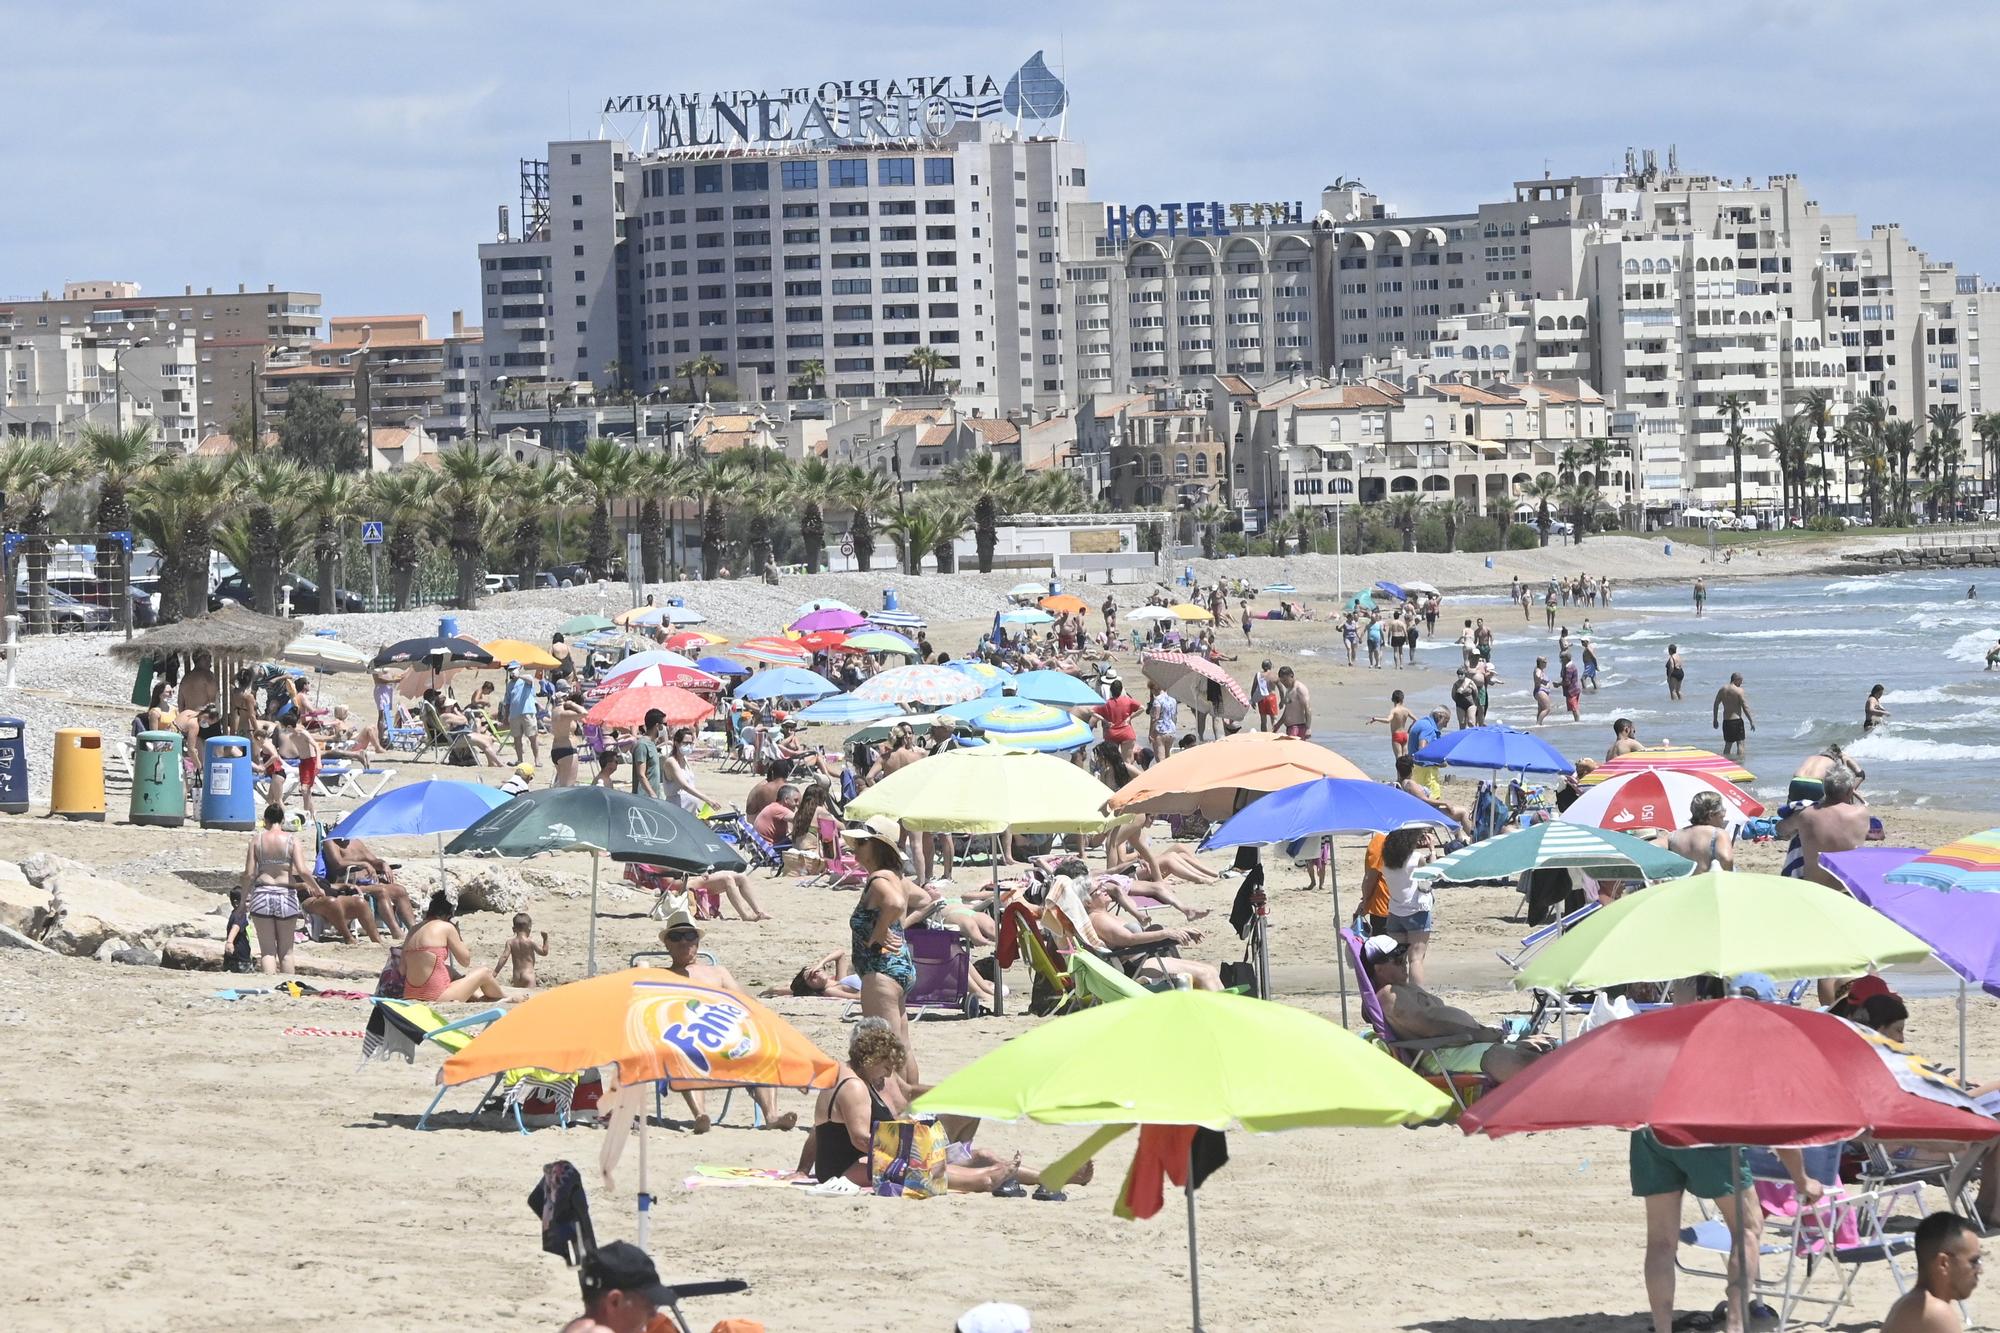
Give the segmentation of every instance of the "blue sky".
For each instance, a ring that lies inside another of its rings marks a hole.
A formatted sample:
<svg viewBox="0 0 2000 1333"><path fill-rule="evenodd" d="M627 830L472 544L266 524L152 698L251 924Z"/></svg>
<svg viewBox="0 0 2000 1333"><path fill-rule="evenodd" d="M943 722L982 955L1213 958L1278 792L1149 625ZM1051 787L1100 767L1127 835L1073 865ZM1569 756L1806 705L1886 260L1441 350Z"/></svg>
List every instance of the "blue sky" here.
<svg viewBox="0 0 2000 1333"><path fill-rule="evenodd" d="M607 92L767 87L913 72L990 72L1000 82L1039 46L1071 88L1070 134L1087 144L1095 194L1104 199L1310 199L1336 175L1356 176L1406 214L1447 211L1506 195L1517 177L1615 168L1627 146L1679 146L1682 167L1736 178L1797 171L1826 209L1902 224L1922 248L2000 281L2000 230L1994 227L2000 96L1989 62L2000 41L2000 5L1945 0L1886 5L1834 0L1491 0L1487 3L1253 5L1146 2L878 5L738 4L353 0L338 6L0 0L8 94L0 215L0 297L28 295L75 278L131 278L151 292L266 281L325 293L327 313L448 312L477 305L474 245L492 234L496 206L516 198L515 163L555 138L594 136Z"/></svg>

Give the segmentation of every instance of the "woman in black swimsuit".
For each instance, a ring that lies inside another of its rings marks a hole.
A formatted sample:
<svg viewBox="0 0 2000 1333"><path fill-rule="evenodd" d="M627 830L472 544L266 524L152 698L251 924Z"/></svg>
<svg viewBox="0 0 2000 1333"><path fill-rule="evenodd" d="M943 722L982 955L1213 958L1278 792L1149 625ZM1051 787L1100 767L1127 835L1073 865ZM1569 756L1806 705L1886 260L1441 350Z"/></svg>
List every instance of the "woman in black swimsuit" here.
<svg viewBox="0 0 2000 1333"><path fill-rule="evenodd" d="M870 1160L875 1124L895 1117L881 1096L881 1088L905 1065L905 1048L885 1021L878 1018L862 1018L851 1035L847 1062L839 1064L834 1084L818 1096L811 1136L799 1167L822 1182L843 1175L864 1188L870 1186Z"/></svg>
<svg viewBox="0 0 2000 1333"><path fill-rule="evenodd" d="M1669 644L1666 662L1666 677L1670 700L1680 700L1685 671L1678 654L1677 644Z"/></svg>

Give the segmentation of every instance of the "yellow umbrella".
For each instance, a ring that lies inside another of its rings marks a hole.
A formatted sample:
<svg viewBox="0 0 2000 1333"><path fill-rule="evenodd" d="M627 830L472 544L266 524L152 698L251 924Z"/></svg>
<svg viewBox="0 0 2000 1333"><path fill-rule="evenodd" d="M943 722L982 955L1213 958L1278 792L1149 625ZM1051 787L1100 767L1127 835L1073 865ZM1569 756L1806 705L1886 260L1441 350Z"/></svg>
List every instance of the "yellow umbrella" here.
<svg viewBox="0 0 2000 1333"><path fill-rule="evenodd" d="M1181 603L1169 608L1172 614L1177 618L1184 621L1212 621L1213 617L1209 611L1190 603Z"/></svg>
<svg viewBox="0 0 2000 1333"><path fill-rule="evenodd" d="M546 649L527 642L513 639L499 639L480 645L493 656L493 666L503 667L510 662L518 662L522 667L533 670L552 670L559 666L558 660Z"/></svg>

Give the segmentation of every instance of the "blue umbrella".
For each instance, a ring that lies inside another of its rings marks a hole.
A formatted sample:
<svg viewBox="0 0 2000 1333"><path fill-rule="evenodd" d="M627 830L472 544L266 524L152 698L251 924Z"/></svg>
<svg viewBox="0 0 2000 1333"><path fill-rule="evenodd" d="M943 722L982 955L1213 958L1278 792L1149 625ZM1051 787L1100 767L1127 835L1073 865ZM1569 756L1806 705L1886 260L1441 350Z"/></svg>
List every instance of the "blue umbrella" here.
<svg viewBox="0 0 2000 1333"><path fill-rule="evenodd" d="M734 660L719 655L708 655L697 660L696 667L700 670L719 677L746 676L752 674L750 668Z"/></svg>
<svg viewBox="0 0 2000 1333"><path fill-rule="evenodd" d="M1385 580L1377 582L1374 586L1390 595L1398 600L1405 601L1410 600L1408 594L1399 585Z"/></svg>
<svg viewBox="0 0 2000 1333"><path fill-rule="evenodd" d="M795 719L802 722L835 724L869 722L902 715L902 708L892 703L858 699L849 695L839 694L816 701L794 714Z"/></svg>
<svg viewBox="0 0 2000 1333"><path fill-rule="evenodd" d="M872 623L878 626L895 629L924 629L927 624L926 620L920 615L911 612L883 610L864 613Z"/></svg>
<svg viewBox="0 0 2000 1333"><path fill-rule="evenodd" d="M794 667L776 667L759 672L737 686L732 693L738 699L757 700L779 698L818 699L841 692L831 682L811 671Z"/></svg>
<svg viewBox="0 0 2000 1333"><path fill-rule="evenodd" d="M1004 625L1044 625L1053 623L1055 617L1046 611L1038 608L1021 608L1000 613L995 622Z"/></svg>
<svg viewBox="0 0 2000 1333"><path fill-rule="evenodd" d="M1061 707L1093 707L1103 703L1103 696L1075 676L1058 670L1039 669L1023 673L1014 682L1018 697Z"/></svg>
<svg viewBox="0 0 2000 1333"><path fill-rule="evenodd" d="M1418 764L1429 766L1445 765L1522 772L1568 774L1574 771L1573 764L1537 735L1515 728L1497 724L1451 731L1412 756Z"/></svg>
<svg viewBox="0 0 2000 1333"><path fill-rule="evenodd" d="M492 810L512 799L504 792L477 783L432 779L384 791L360 805L330 830L328 836L338 838L437 835L439 839L439 872L443 882L443 852L441 834L468 828Z"/></svg>

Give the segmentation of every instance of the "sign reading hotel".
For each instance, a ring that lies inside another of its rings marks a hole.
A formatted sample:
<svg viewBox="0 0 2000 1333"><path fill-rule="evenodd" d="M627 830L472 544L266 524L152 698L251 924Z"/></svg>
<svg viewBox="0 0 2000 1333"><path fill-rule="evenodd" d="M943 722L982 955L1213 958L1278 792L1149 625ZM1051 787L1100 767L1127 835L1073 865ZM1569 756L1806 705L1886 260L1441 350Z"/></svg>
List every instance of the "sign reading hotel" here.
<svg viewBox="0 0 2000 1333"><path fill-rule="evenodd" d="M1037 51L1001 88L989 74L938 74L824 81L816 86L706 93L656 93L613 95L604 100L603 115L650 114L656 119L658 148L663 151L787 144L830 146L909 140L936 141L948 137L960 120L976 120L1003 113L1037 121L1058 117L1068 108L1067 90Z"/></svg>
<svg viewBox="0 0 2000 1333"><path fill-rule="evenodd" d="M1104 239L1113 245L1162 235L1169 238L1227 236L1244 226L1299 225L1305 221L1303 203L1233 203L1226 206L1216 202L1189 201L1185 203L1145 204L1130 206L1106 205Z"/></svg>

